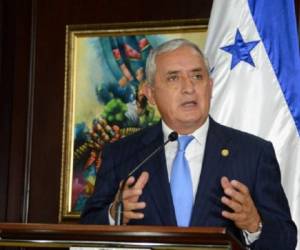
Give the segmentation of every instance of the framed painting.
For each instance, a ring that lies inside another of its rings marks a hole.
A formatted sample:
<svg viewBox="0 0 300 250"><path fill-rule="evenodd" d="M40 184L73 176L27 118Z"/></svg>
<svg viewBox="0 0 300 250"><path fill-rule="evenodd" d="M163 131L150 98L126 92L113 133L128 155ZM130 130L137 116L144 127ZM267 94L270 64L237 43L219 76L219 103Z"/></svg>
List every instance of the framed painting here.
<svg viewBox="0 0 300 250"><path fill-rule="evenodd" d="M101 153L105 144L113 142L153 124L159 120L159 116L155 108L149 104L143 93L143 87L145 83L145 62L150 50L161 43L174 38L185 38L197 43L201 49L204 45L207 31L207 20L179 20L171 21L108 24L104 25L93 25L67 26L66 33L65 91L64 110L63 139L60 211L60 221L71 219L78 219L86 201L93 192L97 172L101 167Z"/></svg>

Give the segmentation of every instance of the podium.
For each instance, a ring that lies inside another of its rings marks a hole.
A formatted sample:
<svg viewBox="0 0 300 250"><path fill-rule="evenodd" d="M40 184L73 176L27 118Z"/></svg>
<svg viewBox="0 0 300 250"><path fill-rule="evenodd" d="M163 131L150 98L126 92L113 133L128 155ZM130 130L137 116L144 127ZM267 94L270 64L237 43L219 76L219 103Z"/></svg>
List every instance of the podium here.
<svg viewBox="0 0 300 250"><path fill-rule="evenodd" d="M173 227L149 226L113 226L91 225L63 224L40 224L4 223L0 223L0 248L4 247L18 247L27 248L31 247L40 248L67 248L74 247L108 249L122 249L139 250L143 249L148 250L152 249L159 250L181 250L185 249L198 250L208 250L223 249L240 250L244 249L237 239L229 232L225 228L219 227L191 227L187 228Z"/></svg>

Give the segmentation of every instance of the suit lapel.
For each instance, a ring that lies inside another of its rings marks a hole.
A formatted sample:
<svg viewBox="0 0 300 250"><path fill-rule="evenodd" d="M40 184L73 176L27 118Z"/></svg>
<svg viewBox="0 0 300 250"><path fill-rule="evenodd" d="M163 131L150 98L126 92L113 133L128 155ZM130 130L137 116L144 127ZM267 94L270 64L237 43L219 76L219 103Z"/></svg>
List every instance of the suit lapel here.
<svg viewBox="0 0 300 250"><path fill-rule="evenodd" d="M172 199L169 182L166 164L164 147L162 150L149 161L145 165L144 169L149 172L150 176L149 181L147 184L147 189L150 195L152 204L151 205L157 210L157 214L160 218L162 225L172 225L176 226L176 219ZM163 135L162 131L161 122L144 136L142 142L145 146L146 152L144 156L148 155L161 145L163 145Z"/></svg>
<svg viewBox="0 0 300 250"><path fill-rule="evenodd" d="M216 218L221 216L221 208L220 197L222 191L220 185L220 180L222 172L222 168L224 163L223 160L224 157L221 154L222 149L226 148L226 143L228 140L219 128L219 125L210 118L210 124L207 137L200 179L195 199L193 211L190 226L207 226L216 222L209 221L208 218ZM213 214L216 216L209 216L209 214Z"/></svg>

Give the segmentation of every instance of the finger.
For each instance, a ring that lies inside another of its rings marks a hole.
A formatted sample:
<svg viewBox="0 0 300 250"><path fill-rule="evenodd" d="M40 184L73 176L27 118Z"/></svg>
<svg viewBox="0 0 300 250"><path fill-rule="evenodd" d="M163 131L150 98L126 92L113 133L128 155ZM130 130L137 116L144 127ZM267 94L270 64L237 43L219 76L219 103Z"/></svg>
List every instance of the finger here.
<svg viewBox="0 0 300 250"><path fill-rule="evenodd" d="M144 202L128 202L124 203L124 211L130 211L144 209L146 207L146 203Z"/></svg>
<svg viewBox="0 0 300 250"><path fill-rule="evenodd" d="M134 183L135 179L133 176L130 176L126 181L124 188L125 189L130 187L130 185L132 185ZM121 182L120 180L119 186L119 190L122 188L124 180L122 180Z"/></svg>
<svg viewBox="0 0 300 250"><path fill-rule="evenodd" d="M128 189L124 190L122 198L124 199L122 200L124 200L131 199L129 200L134 199L131 201L136 201L142 193L142 189L137 189L131 188L133 189Z"/></svg>
<svg viewBox="0 0 300 250"><path fill-rule="evenodd" d="M221 179L221 185L223 189L230 188L232 185L229 180L226 176L223 176Z"/></svg>
<svg viewBox="0 0 300 250"><path fill-rule="evenodd" d="M133 176L131 176L127 179L125 187L127 188L131 188L130 187L135 181L135 177Z"/></svg>
<svg viewBox="0 0 300 250"><path fill-rule="evenodd" d="M149 179L149 173L145 171L143 172L142 172L140 176L138 178L134 186L134 188L141 189L143 189L147 183Z"/></svg>
<svg viewBox="0 0 300 250"><path fill-rule="evenodd" d="M235 212L237 213L241 213L243 210L243 208L241 204L235 201L224 196L221 198L221 202L230 208Z"/></svg>
<svg viewBox="0 0 300 250"><path fill-rule="evenodd" d="M139 197L142 193L144 187L148 181L149 177L149 173L147 172L142 172L142 173L139 177L133 187L132 185L135 181L135 179L133 176L129 177L129 178L126 183L126 187L123 192L123 200L129 199L131 202L136 202L139 198Z"/></svg>
<svg viewBox="0 0 300 250"><path fill-rule="evenodd" d="M124 211L123 213L124 219L124 221L128 221L132 219L143 219L144 217L144 213L138 212L128 211Z"/></svg>
<svg viewBox="0 0 300 250"><path fill-rule="evenodd" d="M249 195L249 190L247 186L240 182L236 180L232 180L231 183L233 187L242 193L246 195Z"/></svg>
<svg viewBox="0 0 300 250"><path fill-rule="evenodd" d="M238 191L233 188L226 188L224 191L225 194L233 200L240 203L241 204L246 204L247 198L247 196L242 193Z"/></svg>
<svg viewBox="0 0 300 250"><path fill-rule="evenodd" d="M237 223L239 222L247 219L246 214L242 213L232 213L224 210L223 212L222 210L222 216Z"/></svg>

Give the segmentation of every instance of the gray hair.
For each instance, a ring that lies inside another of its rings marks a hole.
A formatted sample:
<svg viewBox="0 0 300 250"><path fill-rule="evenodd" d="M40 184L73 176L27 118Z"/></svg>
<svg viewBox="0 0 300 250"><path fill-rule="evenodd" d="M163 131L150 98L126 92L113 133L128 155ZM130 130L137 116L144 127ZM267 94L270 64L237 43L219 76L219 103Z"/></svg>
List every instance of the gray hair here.
<svg viewBox="0 0 300 250"><path fill-rule="evenodd" d="M194 43L188 40L184 39L174 39L163 43L157 47L151 50L149 54L147 59L145 73L146 71L146 79L148 84L153 84L154 82L156 71L156 57L161 54L165 52L171 52L177 49L177 48L186 46L191 48L195 50L200 56L204 61L207 69L208 73L210 72L209 67L208 61L199 47Z"/></svg>

